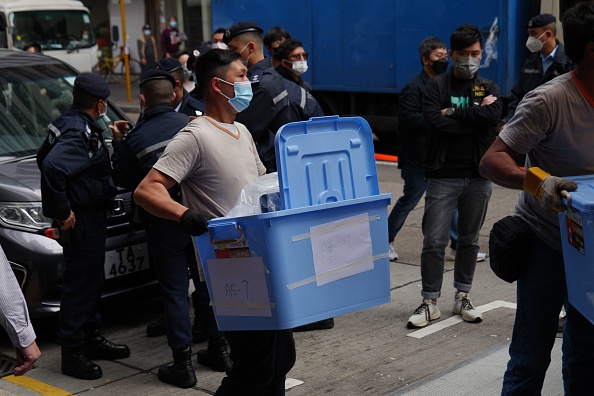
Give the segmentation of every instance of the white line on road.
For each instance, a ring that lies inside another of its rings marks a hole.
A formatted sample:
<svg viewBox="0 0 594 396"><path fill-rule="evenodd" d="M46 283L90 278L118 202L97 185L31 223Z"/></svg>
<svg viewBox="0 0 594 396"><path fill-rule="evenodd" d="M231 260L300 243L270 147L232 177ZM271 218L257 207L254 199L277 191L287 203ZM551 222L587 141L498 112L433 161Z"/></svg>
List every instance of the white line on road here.
<svg viewBox="0 0 594 396"><path fill-rule="evenodd" d="M419 339L454 325L463 321L462 317L460 315L456 315L447 319L434 324L428 326L414 332L407 334L407 336ZM498 308L503 308L516 309L516 304L500 300L497 300L490 303L481 306L477 306L476 309L482 313Z"/></svg>

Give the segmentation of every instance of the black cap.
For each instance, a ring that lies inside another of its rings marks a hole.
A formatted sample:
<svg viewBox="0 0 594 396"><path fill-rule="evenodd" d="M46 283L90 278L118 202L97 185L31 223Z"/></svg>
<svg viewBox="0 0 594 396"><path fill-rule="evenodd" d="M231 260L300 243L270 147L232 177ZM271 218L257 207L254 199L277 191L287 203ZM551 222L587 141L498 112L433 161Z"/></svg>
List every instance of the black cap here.
<svg viewBox="0 0 594 396"><path fill-rule="evenodd" d="M151 30L151 26L148 24L146 24L143 26L143 30Z"/></svg>
<svg viewBox="0 0 594 396"><path fill-rule="evenodd" d="M161 69L166 71L167 72L171 73L177 70L183 69L182 68L182 64L175 58L164 58L159 60L158 60L154 68L157 69Z"/></svg>
<svg viewBox="0 0 594 396"><path fill-rule="evenodd" d="M235 24L225 31L223 39L226 45L236 36L244 33L253 32L257 32L263 35L263 30L257 23L250 21L244 21Z"/></svg>
<svg viewBox="0 0 594 396"><path fill-rule="evenodd" d="M201 55L212 48L208 47L210 46L202 45L198 45L191 50L187 62L187 68L191 70L193 66L196 59Z"/></svg>
<svg viewBox="0 0 594 396"><path fill-rule="evenodd" d="M556 22L556 17L550 14L542 14L535 16L528 21L527 25L527 29L537 28L546 26L554 22Z"/></svg>
<svg viewBox="0 0 594 396"><path fill-rule="evenodd" d="M105 79L98 74L94 73L82 73L76 77L74 82L74 86L91 95L101 99L107 99L110 95L110 90L108 84Z"/></svg>
<svg viewBox="0 0 594 396"><path fill-rule="evenodd" d="M175 79L170 73L163 70L157 69L149 70L143 74L139 83L139 87L142 87L146 83L150 81L161 80L166 80L170 82L175 88Z"/></svg>

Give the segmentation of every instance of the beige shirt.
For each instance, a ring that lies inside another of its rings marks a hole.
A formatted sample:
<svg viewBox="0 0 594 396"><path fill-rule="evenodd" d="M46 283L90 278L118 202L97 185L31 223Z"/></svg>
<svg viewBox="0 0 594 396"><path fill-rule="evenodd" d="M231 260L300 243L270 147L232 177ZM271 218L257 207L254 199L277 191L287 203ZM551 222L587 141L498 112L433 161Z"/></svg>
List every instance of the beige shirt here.
<svg viewBox="0 0 594 396"><path fill-rule="evenodd" d="M181 184L184 203L187 207L203 212L210 218L224 216L234 205L243 187L266 171L258 155L252 136L244 125L239 123L229 124L219 123L209 117L203 116L192 121L173 138L154 167Z"/></svg>

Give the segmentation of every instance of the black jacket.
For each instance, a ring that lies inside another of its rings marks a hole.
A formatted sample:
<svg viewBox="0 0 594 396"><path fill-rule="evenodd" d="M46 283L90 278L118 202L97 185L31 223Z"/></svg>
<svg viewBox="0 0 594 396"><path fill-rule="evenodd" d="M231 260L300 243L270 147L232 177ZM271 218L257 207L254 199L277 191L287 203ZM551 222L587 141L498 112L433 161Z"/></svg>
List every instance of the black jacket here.
<svg viewBox="0 0 594 396"><path fill-rule="evenodd" d="M399 143L398 160L398 166L401 167L405 163L410 164L418 168L423 168L425 161L425 152L426 124L422 109L423 96L425 91L425 85L430 79L429 75L422 69L421 73L414 78L405 86L400 95L399 100L398 125L398 139Z"/></svg>
<svg viewBox="0 0 594 396"><path fill-rule="evenodd" d="M428 81L425 87L425 94L423 100L423 112L427 125L426 150L426 173L429 178L432 172L440 169L443 165L446 158L448 146L453 137L457 138L472 139L474 169L467 170L478 177L478 166L481 158L493 142L498 133L497 124L501 118L502 108L501 93L497 85L491 81L475 75L472 86L473 92L468 93L470 100L468 107L457 108L452 117L442 115L441 110L450 107L454 107L451 102L451 85L454 78L453 69L446 73ZM494 95L498 99L490 105L480 106L483 96Z"/></svg>
<svg viewBox="0 0 594 396"><path fill-rule="evenodd" d="M505 123L512 118L519 103L528 92L562 74L564 74L574 69L574 64L565 53L563 44L557 41L558 47L553 59L553 63L547 70L546 74L543 75L542 61L540 52L535 53L528 57L522 67L519 77L512 90L507 110L507 114L504 119Z"/></svg>
<svg viewBox="0 0 594 396"><path fill-rule="evenodd" d="M76 106L72 106L68 111L59 117L49 125L49 133L39 150L37 156L37 163L41 173L41 187L43 212L45 216L59 220L65 220L69 215L71 209L75 213L81 210L94 209L102 211L107 208L107 202L116 195L117 190L112 182L109 154L102 135L102 129L96 121L88 114Z"/></svg>
<svg viewBox="0 0 594 396"><path fill-rule="evenodd" d="M290 71L281 65L280 65L275 68L275 69L283 78L288 79L288 80L293 82L302 88L304 88L308 93L312 93L312 87L300 76L297 81L295 81L294 76Z"/></svg>
<svg viewBox="0 0 594 396"><path fill-rule="evenodd" d="M267 62L267 58L251 66L247 73L252 83L253 96L248 108L237 114L236 121L245 125L251 133L256 145L261 160L268 172L276 172L276 162L274 140L277 130L287 123L298 120L290 107L288 93L283 83L283 78L270 67L263 69Z"/></svg>
<svg viewBox="0 0 594 396"><path fill-rule="evenodd" d="M184 88L184 95L182 99L181 105L179 109L179 113L185 114L188 116L200 116L204 114L206 110L205 104L201 102L195 98L188 92Z"/></svg>
<svg viewBox="0 0 594 396"><path fill-rule="evenodd" d="M176 112L170 105L162 104L151 107L147 110L143 118L132 130L128 132L123 140L112 141L114 152L112 156L113 170L113 178L116 185L131 190L135 189L140 182L148 173L164 151L166 146L177 133L188 124L188 115Z"/></svg>

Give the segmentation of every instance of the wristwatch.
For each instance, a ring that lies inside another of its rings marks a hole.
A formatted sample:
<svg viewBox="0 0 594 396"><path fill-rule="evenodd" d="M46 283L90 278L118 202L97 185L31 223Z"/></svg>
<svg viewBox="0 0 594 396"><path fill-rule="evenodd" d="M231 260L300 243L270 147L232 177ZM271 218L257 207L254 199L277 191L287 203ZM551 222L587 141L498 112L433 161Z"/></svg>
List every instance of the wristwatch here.
<svg viewBox="0 0 594 396"><path fill-rule="evenodd" d="M451 117L454 113L454 108L447 108L445 111L445 115L449 117Z"/></svg>

